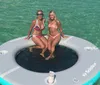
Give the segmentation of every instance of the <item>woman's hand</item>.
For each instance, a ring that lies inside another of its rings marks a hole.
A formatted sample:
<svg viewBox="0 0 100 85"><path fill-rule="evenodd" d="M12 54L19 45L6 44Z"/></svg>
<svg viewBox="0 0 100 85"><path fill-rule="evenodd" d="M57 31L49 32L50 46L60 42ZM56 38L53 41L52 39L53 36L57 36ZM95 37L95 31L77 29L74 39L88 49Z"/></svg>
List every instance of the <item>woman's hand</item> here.
<svg viewBox="0 0 100 85"><path fill-rule="evenodd" d="M64 39L64 34L62 33L61 34L61 35Z"/></svg>
<svg viewBox="0 0 100 85"><path fill-rule="evenodd" d="M68 38L68 36L64 36L64 38Z"/></svg>
<svg viewBox="0 0 100 85"><path fill-rule="evenodd" d="M61 35L63 38L68 38L68 36L64 36L63 32Z"/></svg>
<svg viewBox="0 0 100 85"><path fill-rule="evenodd" d="M30 36L27 36L25 39L29 40L30 38Z"/></svg>

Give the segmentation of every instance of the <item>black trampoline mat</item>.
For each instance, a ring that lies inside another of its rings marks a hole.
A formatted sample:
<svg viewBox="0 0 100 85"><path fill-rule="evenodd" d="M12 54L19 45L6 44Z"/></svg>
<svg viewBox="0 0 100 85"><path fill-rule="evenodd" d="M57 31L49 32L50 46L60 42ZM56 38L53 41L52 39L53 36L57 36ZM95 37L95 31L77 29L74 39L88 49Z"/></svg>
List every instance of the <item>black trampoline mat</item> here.
<svg viewBox="0 0 100 85"><path fill-rule="evenodd" d="M57 72L65 70L71 67L77 62L78 58L78 57L77 53L73 50L69 48L59 45L57 45L55 49L55 50L54 54L55 58L49 60L45 60L41 55L40 57L40 52L43 50L34 48L32 53L31 51L30 53L29 48L29 47L22 49L16 53L15 59L18 64L24 68L31 71L43 73L49 73L47 72L52 71ZM45 55L46 57L50 54L48 50L45 52Z"/></svg>

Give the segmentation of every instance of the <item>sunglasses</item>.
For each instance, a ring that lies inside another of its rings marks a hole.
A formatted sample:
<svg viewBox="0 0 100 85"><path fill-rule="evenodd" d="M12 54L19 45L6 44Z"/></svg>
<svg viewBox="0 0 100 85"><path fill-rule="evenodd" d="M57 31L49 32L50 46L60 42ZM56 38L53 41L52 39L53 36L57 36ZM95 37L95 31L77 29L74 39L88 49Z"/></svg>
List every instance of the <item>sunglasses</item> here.
<svg viewBox="0 0 100 85"><path fill-rule="evenodd" d="M41 14L37 14L38 16L41 15L43 16L42 12Z"/></svg>

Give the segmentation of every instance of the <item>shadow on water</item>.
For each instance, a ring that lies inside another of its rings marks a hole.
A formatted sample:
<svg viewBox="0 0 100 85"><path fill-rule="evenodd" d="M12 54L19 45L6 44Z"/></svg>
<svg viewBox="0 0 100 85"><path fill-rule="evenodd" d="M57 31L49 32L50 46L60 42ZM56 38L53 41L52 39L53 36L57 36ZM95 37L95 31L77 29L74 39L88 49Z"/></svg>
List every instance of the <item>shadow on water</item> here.
<svg viewBox="0 0 100 85"><path fill-rule="evenodd" d="M55 58L49 60L45 60L43 57L39 55L41 51L40 49L33 49L33 52L29 52L29 48L25 48L20 50L20 51L16 53L15 59L18 64L24 68L35 72L46 73L50 71L58 72L61 71L65 70L71 67L77 62L78 58L78 57L77 53L73 50L69 48L59 45L57 45L55 49L55 50L54 54ZM46 57L50 54L48 50L45 52L45 55Z"/></svg>

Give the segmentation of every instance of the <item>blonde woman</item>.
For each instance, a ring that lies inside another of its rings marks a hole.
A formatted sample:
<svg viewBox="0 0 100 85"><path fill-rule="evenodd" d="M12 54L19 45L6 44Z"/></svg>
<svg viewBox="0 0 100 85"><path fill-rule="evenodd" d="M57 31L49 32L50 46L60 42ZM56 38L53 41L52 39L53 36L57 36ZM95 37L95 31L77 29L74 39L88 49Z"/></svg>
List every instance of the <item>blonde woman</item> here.
<svg viewBox="0 0 100 85"><path fill-rule="evenodd" d="M55 50L55 47L59 42L61 38L61 35L64 39L64 33L63 35L61 24L59 20L58 20L54 11L50 11L49 14L48 27L49 32L48 39L48 50L50 51L50 55L46 58L44 59L48 60L49 60L49 59L54 57L53 54Z"/></svg>
<svg viewBox="0 0 100 85"><path fill-rule="evenodd" d="M32 41L37 45L29 48L30 52L32 52L32 48L37 48L42 49L42 52L40 54L43 58L44 56L44 52L46 51L47 47L47 39L43 36L42 31L44 30L45 26L44 25L45 19L43 17L43 11L42 10L38 10L36 14L37 16L38 17L34 20L32 22L30 29L28 33L27 39L31 38L30 37L31 31L32 33Z"/></svg>

